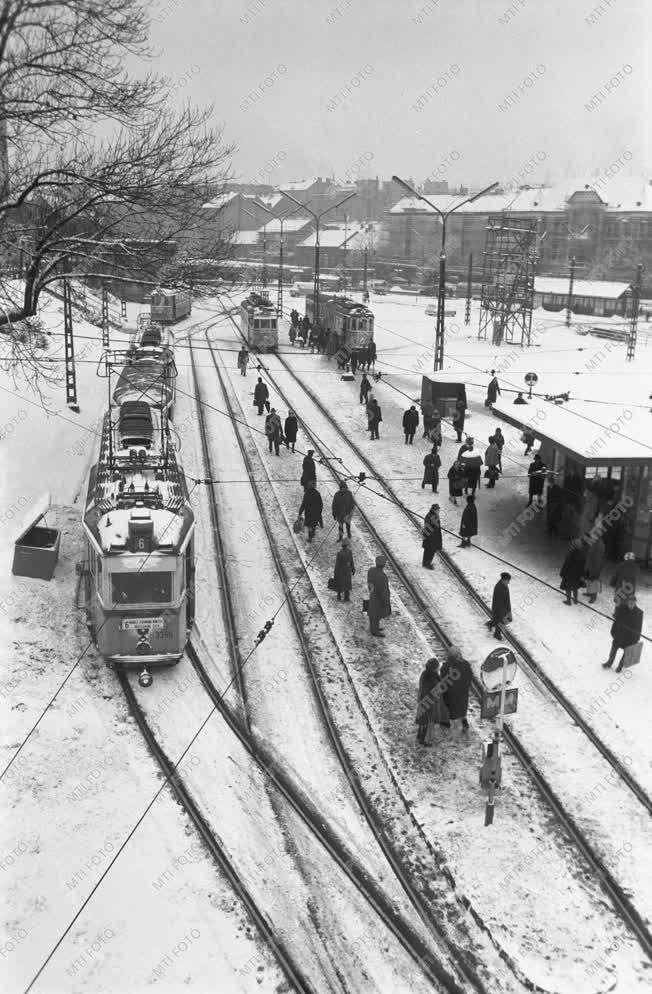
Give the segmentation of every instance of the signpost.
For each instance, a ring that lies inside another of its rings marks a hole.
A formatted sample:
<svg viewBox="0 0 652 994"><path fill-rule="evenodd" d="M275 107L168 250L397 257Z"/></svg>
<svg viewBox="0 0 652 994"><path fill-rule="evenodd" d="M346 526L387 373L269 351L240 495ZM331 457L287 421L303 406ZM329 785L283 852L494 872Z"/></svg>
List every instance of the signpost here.
<svg viewBox="0 0 652 994"><path fill-rule="evenodd" d="M517 673L517 660L512 650L507 647L501 647L492 651L487 657L481 667L481 677L484 688L481 705L481 718L496 718L496 724L493 739L483 745L482 764L480 772L480 783L488 792L485 814L485 826L493 824L495 791L500 787L502 776L500 746L505 714L515 713L517 709L518 693L517 688L507 690Z"/></svg>
<svg viewBox="0 0 652 994"><path fill-rule="evenodd" d="M532 372L528 372L525 376L524 379L529 388L529 392L528 397L531 398L532 396L532 388L538 381L538 377L536 373Z"/></svg>

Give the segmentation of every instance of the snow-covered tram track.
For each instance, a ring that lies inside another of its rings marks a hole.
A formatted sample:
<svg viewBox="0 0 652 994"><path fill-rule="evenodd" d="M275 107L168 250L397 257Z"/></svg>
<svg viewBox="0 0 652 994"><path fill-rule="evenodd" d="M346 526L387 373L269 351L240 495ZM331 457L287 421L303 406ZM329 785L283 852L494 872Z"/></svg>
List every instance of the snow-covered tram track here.
<svg viewBox="0 0 652 994"><path fill-rule="evenodd" d="M123 691L129 709L148 748L179 803L215 862L219 870L228 881L275 957L284 975L297 991L314 994L315 989L294 960L287 946L274 931L264 911L259 907L237 870L231 858L195 802L183 779L170 761L150 726L134 692L127 674L123 671L117 671L117 677Z"/></svg>
<svg viewBox="0 0 652 994"><path fill-rule="evenodd" d="M652 957L652 937L649 926L649 915L640 912L631 896L637 890L635 873L623 881L608 869L613 860L611 850L619 852L615 845L607 846L596 834L581 827L582 811L576 808L572 812L574 793L560 785L555 790L542 770L546 747L557 743L532 742L529 748L524 745L522 732L517 733L507 724L504 731L506 741L563 827L587 861L620 917L635 936L648 957ZM642 826L644 817L650 809L650 799L628 773L626 769L560 691L558 696L554 691L555 686L514 635L507 633L512 645L548 694L546 701L534 699L536 704L555 708L558 721L563 722L560 710L572 719L572 725L566 724L565 732L570 739L581 739L572 755L582 755L582 739L588 739L596 752L594 768L604 767L596 777L596 783L608 783L612 789L619 789L619 802L630 816L623 819L625 824ZM348 449L382 491L399 516L421 535L422 524L405 506L371 461L345 432L311 389L294 372L290 364L279 355L275 359L296 385L308 398L336 436L331 451ZM435 615L428 598L408 575L386 544L378 539L383 551L443 645L450 645L452 641ZM480 594L444 552L440 561L444 564L449 579L454 578L456 587L446 587L446 595L459 601L460 591L476 616L481 612L483 623L490 613ZM278 384L269 362L260 362L266 377L291 406L297 407ZM475 678L474 689L478 699L481 692L480 682ZM355 474L343 466L342 473L355 480ZM619 782L615 786L609 778L615 772ZM313 445L318 452L321 447L313 434ZM639 902L645 902L644 888L640 891ZM619 846L625 836L624 831L618 840ZM533 696L528 696L528 704L533 703ZM322 439L328 433L320 431Z"/></svg>
<svg viewBox="0 0 652 994"><path fill-rule="evenodd" d="M431 908L437 908L438 896L428 883L429 872L421 870L426 892L425 900L410 881L409 875L386 835L404 842L406 833L414 836L415 825L404 797L393 798L396 824L390 828L382 823L368 800L357 769L345 746L330 707L323 681L330 682L335 678L327 660L337 658L337 663L346 673L346 692L355 689L337 641L307 572L298 583L292 581L283 563L296 560L296 544L287 523L279 524L284 519L283 510L274 492L274 482L251 437L244 439L241 425L246 422L246 416L231 382L221 373L215 350L211 350L215 368L230 415L248 477L253 480L262 472L270 483L264 500L257 486L252 488L269 547L284 590L288 591L287 603L324 726L327 730L330 743L362 814L377 844L413 908L434 939L455 948L459 967L465 979L477 990L485 990L484 982L476 975L476 965L463 947L469 935L457 936L455 942L442 931L441 918L450 918L450 908L446 906L448 892L436 915ZM369 719L365 714L365 722L374 746L366 748L366 766L376 769L379 762L385 769L384 758L378 748ZM418 848L420 840L424 852L414 854L413 864L423 867L436 862L436 853L421 840L411 838L411 843ZM358 721L361 704L358 697L349 719L352 726ZM215 703L218 697L212 690Z"/></svg>
<svg viewBox="0 0 652 994"><path fill-rule="evenodd" d="M485 986L473 976L472 964L459 963L445 951L433 947L433 940L441 944L440 936L433 934L433 921L405 880L407 897L416 905L420 918L416 927L410 920L412 909L410 903L401 904L397 899L400 889L389 896L377 879L379 869L384 873L383 859L389 860L381 828L373 821L362 819L359 826L373 830L365 842L366 866L355 851L355 840L344 841L342 829L350 831L352 826L346 823L338 830L334 827L335 811L330 811L330 823L312 795L316 785L300 775L301 786L286 773L287 762L280 757L278 748L271 749L263 747L264 736L247 732L234 720L222 694L217 689L197 653L190 647L188 655L214 705L224 716L266 776L270 778L307 827L366 901L380 921L394 936L438 990L453 991L485 991ZM222 599L232 669L242 665L239 643L241 634L233 609L235 597L230 594ZM295 613L291 631L303 648L301 653L311 697L315 696L317 681L304 640L304 633ZM354 789L356 785L355 775L341 750L343 767L335 772L346 791L347 806L359 817ZM224 508L216 507L211 516L219 525L212 533L216 544L216 556L224 563L233 560L224 544L219 521L224 525ZM267 536L274 550L272 558L277 577L285 590L291 586L272 535L269 531ZM196 377L193 378L200 419L204 418L202 407L203 392ZM231 399L224 380L219 376L223 402L232 416ZM248 473L251 468L250 456L238 435L238 448ZM230 591L229 570L220 571L221 581ZM375 840L379 845L379 854L368 854ZM289 633L285 637L286 656L291 652ZM208 448L208 431L202 430L201 440ZM327 729L329 717L322 714L319 721ZM218 501L211 486L209 497L217 506ZM393 873L400 869L390 863ZM266 517L260 518L267 526Z"/></svg>

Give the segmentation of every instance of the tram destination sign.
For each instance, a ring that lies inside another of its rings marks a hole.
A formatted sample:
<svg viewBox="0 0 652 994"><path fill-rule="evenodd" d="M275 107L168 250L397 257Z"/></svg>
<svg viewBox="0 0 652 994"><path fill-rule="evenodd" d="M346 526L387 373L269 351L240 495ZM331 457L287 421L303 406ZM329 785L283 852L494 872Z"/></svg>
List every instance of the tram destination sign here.
<svg viewBox="0 0 652 994"><path fill-rule="evenodd" d="M135 631L139 629L163 629L166 620L162 617L153 617L151 618L131 618L123 619L121 626L121 631Z"/></svg>

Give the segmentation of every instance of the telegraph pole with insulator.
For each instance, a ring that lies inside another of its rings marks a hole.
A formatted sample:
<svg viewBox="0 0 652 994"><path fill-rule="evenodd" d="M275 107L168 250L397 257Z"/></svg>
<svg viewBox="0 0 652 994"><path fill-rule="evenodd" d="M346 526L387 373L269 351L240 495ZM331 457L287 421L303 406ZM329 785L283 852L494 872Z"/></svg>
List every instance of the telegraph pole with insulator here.
<svg viewBox="0 0 652 994"><path fill-rule="evenodd" d="M471 252L469 255L467 282L467 289L464 324L469 326L470 322L471 301L472 287L472 261L473 257Z"/></svg>
<svg viewBox="0 0 652 994"><path fill-rule="evenodd" d="M64 321L64 349L66 392L66 402L69 408L77 414L80 410L77 400L76 377L71 294L69 280L63 279Z"/></svg>
<svg viewBox="0 0 652 994"><path fill-rule="evenodd" d="M570 261L569 289L568 294L566 314L566 322L565 320L566 327L570 327L572 312L572 301L574 285L575 269L576 261L575 256L571 256Z"/></svg>

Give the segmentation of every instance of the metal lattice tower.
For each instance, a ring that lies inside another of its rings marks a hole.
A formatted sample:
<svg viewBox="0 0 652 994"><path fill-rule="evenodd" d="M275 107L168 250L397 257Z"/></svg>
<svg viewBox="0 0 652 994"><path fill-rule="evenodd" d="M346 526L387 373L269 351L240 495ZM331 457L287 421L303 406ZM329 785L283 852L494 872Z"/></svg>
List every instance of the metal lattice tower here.
<svg viewBox="0 0 652 994"><path fill-rule="evenodd" d="M470 323L471 302L472 296L472 274L473 276L472 264L473 256L471 252L469 255L467 282L467 291L465 307L465 313L464 322L466 326Z"/></svg>
<svg viewBox="0 0 652 994"><path fill-rule="evenodd" d="M504 341L529 346L530 342L534 291L534 280L537 257L537 220L503 217L498 220L490 219L487 229L483 265L480 320L478 338L485 339L490 336L494 344L499 345Z"/></svg>
<svg viewBox="0 0 652 994"><path fill-rule="evenodd" d="M66 393L66 403L73 410L79 412L77 399L73 328L71 294L69 281L64 279L63 285L64 319L64 349Z"/></svg>
<svg viewBox="0 0 652 994"><path fill-rule="evenodd" d="M637 273L635 282L633 287L632 302L632 310L630 324L630 332L628 340L627 351L626 357L628 361L634 361L637 341L637 332L638 318L642 286L642 280L643 264L637 265Z"/></svg>

